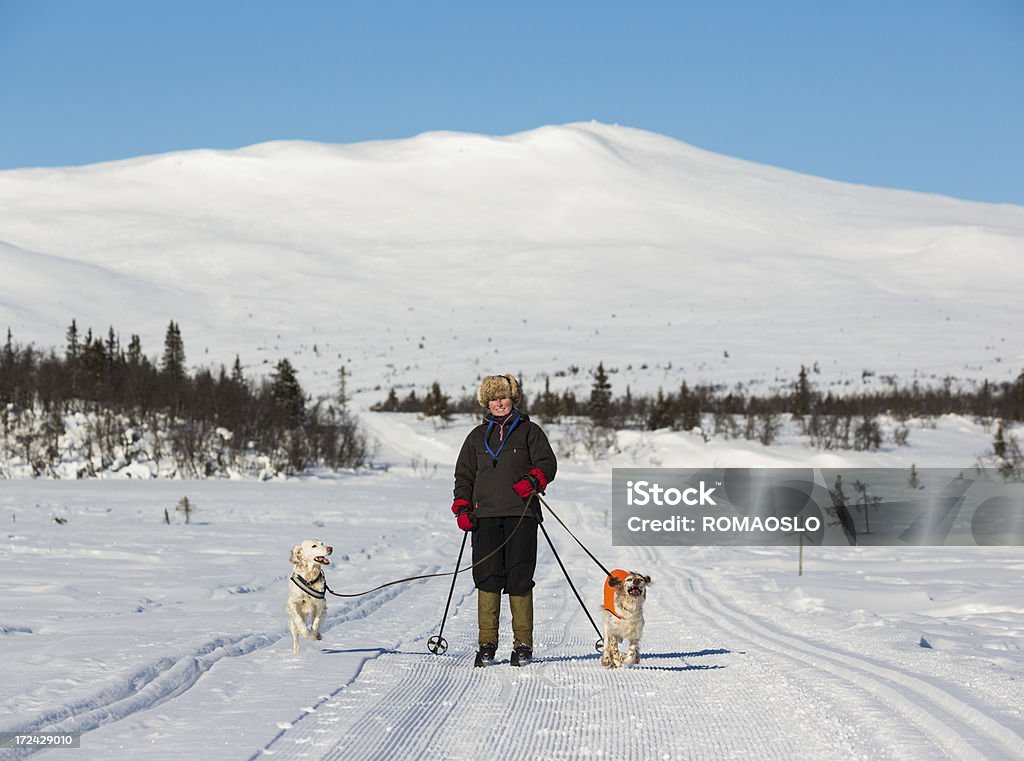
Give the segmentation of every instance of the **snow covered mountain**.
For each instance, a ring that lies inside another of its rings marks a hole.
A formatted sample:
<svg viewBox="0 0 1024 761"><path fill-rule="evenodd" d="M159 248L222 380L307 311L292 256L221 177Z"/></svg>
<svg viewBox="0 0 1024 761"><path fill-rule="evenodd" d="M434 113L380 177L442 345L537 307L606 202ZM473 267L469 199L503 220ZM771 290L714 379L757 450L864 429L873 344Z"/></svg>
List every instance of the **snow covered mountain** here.
<svg viewBox="0 0 1024 761"><path fill-rule="evenodd" d="M60 347L67 324L141 335L146 353L158 356L169 320L180 323L190 363L230 364L237 352L249 368L289 355L311 390L330 388L339 364L347 363L357 388L442 381L448 391L471 390L479 373L513 370L530 382L576 365L586 370L602 360L617 371L617 389L675 387L683 373L692 382L792 379L801 364L818 363L825 379L859 379L863 369L902 377L1014 378L1023 364L1024 209L832 182L713 154L654 133L595 123L578 123L501 137L448 133L350 145L279 141L233 151L188 151L75 168L0 171L0 320L21 342Z"/></svg>
<svg viewBox="0 0 1024 761"><path fill-rule="evenodd" d="M81 748L61 751L70 758L527 759L1016 759L1023 758L1021 565L1018 547L809 547L806 575L797 577L795 548L615 547L608 522L612 467L967 466L991 443L991 429L957 416L915 430L908 445L874 452L818 451L792 439L771 446L670 431L619 431L617 449L598 459L576 451L572 423L550 427L561 465L547 497L583 542L612 567L637 568L653 575L642 664L613 673L599 666L594 632L543 544L536 589L537 659L526 669L498 666L472 669L477 607L468 574L459 574L444 632L451 648L436 657L424 645L438 631L449 580L428 578L330 602L323 639L293 656L284 613L291 545L314 535L336 545L329 572L333 588L352 595L397 578L451 570L462 536L451 517L451 467L472 419L462 415L448 428L414 416L357 411L379 448L376 470L273 481L0 481L1 639L0 732L81 732ZM858 380L865 369L911 378L1015 378L1023 365L1024 209L829 182L711 154L655 134L599 124L572 124L501 138L448 133L348 146L280 142L227 152L193 151L78 168L0 171L0 321L19 341L59 347L67 324L139 334L148 355L158 356L169 320L179 322L191 364L230 364L237 352L251 371L287 355L311 390L327 390L344 362L364 408L389 385L443 382L448 393L472 390L482 372L524 372L528 383L578 365L554 384L590 385L585 371L603 359L616 393L705 381L789 380L802 364L820 364L820 383ZM552 520L545 522L590 611L599 608L603 575ZM0 759L27 758L36 751L0 738ZM185 526L174 510L183 495L196 505L196 520Z"/></svg>

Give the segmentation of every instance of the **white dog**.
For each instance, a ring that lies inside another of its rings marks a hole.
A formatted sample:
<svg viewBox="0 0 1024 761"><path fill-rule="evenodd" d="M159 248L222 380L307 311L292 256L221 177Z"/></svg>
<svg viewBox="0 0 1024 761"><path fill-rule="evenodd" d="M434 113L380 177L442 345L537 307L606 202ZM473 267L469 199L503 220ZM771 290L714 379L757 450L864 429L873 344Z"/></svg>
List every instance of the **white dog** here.
<svg viewBox="0 0 1024 761"><path fill-rule="evenodd" d="M646 591L651 582L651 577L639 573L616 570L605 581L604 626L604 647L601 659L601 665L610 668L616 668L626 664L638 664L640 659L639 646L644 627L643 609L646 598ZM625 655L619 651L619 643L629 639L629 647Z"/></svg>
<svg viewBox="0 0 1024 761"><path fill-rule="evenodd" d="M289 594L286 611L289 615L289 625L293 638L293 653L299 653L299 636L320 641L321 637L319 629L326 610L325 596L327 584L321 566L331 564L327 556L333 554L333 547L327 546L318 540L306 540L293 548L289 559L295 569L289 580Z"/></svg>

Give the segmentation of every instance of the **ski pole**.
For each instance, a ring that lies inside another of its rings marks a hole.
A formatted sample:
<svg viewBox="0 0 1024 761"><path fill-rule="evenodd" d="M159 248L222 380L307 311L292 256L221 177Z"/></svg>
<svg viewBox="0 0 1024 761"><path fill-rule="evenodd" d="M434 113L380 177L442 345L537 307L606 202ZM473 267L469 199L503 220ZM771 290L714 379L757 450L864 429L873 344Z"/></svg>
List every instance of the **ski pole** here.
<svg viewBox="0 0 1024 761"><path fill-rule="evenodd" d="M439 655L445 653L448 647L447 641L443 637L443 629L447 618L454 589L469 532L464 532L463 538L455 568L449 593L441 623L438 635L430 638L427 644L427 648L432 654Z"/></svg>
<svg viewBox="0 0 1024 761"><path fill-rule="evenodd" d="M570 587L598 635L600 637L595 644L595 648L598 652L602 651L604 643L604 639L591 614L584 603L580 595L572 581L553 544L542 522L537 522L543 533L555 558L559 565Z"/></svg>

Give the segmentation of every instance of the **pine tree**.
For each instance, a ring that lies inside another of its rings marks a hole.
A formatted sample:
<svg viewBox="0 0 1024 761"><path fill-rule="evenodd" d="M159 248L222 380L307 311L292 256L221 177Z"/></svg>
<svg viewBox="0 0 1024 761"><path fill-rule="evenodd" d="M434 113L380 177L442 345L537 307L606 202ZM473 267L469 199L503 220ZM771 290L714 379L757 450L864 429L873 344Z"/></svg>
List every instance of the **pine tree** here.
<svg viewBox="0 0 1024 761"><path fill-rule="evenodd" d="M13 343L13 332L8 328L6 341L0 359L0 406L0 414L4 414L6 423L6 405L14 400L16 354Z"/></svg>
<svg viewBox="0 0 1024 761"><path fill-rule="evenodd" d="M1007 446L1006 442L1003 422L1000 420L994 437L993 446L993 453L1001 462L1006 458Z"/></svg>
<svg viewBox="0 0 1024 761"><path fill-rule="evenodd" d="M451 412L449 406L449 397L442 393L439 383L435 381L432 386L430 391L423 401L423 412L426 417L436 417L448 422L451 418Z"/></svg>
<svg viewBox="0 0 1024 761"><path fill-rule="evenodd" d="M404 412L422 412L422 405L416 394L415 389L414 388L405 399L399 404L399 411Z"/></svg>
<svg viewBox="0 0 1024 761"><path fill-rule="evenodd" d="M587 413L594 425L605 427L609 426L611 411L611 385L608 381L608 377L603 367L603 362L600 362L595 372L590 398L587 409Z"/></svg>
<svg viewBox="0 0 1024 761"><path fill-rule="evenodd" d="M387 398L384 402L378 402L371 406L371 410L375 412L397 412L400 406L395 389L391 386Z"/></svg>
<svg viewBox="0 0 1024 761"><path fill-rule="evenodd" d="M669 397L664 396L663 389L659 388L656 398L651 407L648 419L648 429L653 430L669 427L672 422L672 408L673 400Z"/></svg>
<svg viewBox="0 0 1024 761"><path fill-rule="evenodd" d="M1024 420L1024 372L1021 372L1017 378L1014 387L1014 399L1012 413L1013 419L1020 420Z"/></svg>
<svg viewBox="0 0 1024 761"><path fill-rule="evenodd" d="M74 318L66 333L66 347L65 358L69 363L77 360L80 352L80 346L76 321Z"/></svg>
<svg viewBox="0 0 1024 761"><path fill-rule="evenodd" d="M543 422L552 422L558 419L563 411L561 399L555 394L552 393L550 387L550 376L545 376L544 390L539 397L536 407L537 414Z"/></svg>
<svg viewBox="0 0 1024 761"><path fill-rule="evenodd" d="M796 383L793 406L794 415L803 416L811 413L812 392L808 377L807 368L803 365L801 365L797 383Z"/></svg>
<svg viewBox="0 0 1024 761"><path fill-rule="evenodd" d="M700 426L701 422L701 405L699 397L691 392L685 379L681 385L679 397L676 403L677 411L677 419L679 427L683 430L690 431Z"/></svg>
<svg viewBox="0 0 1024 761"><path fill-rule="evenodd" d="M179 383L185 379L185 352L179 326L175 322L171 321L165 334L164 351L161 364L161 370L172 382Z"/></svg>
<svg viewBox="0 0 1024 761"><path fill-rule="evenodd" d="M296 428L302 425L305 413L305 395L299 383L293 367L288 359L281 359L278 363L273 374L270 391L271 399L275 409L277 419L288 428Z"/></svg>
<svg viewBox="0 0 1024 761"><path fill-rule="evenodd" d="M348 405L347 380L348 374L344 364L338 369L338 390L335 397L335 401L338 408L343 414L348 411Z"/></svg>
<svg viewBox="0 0 1024 761"><path fill-rule="evenodd" d="M180 415L187 390L186 385L185 356L183 343L179 327L175 322L171 321L165 334L164 351L161 363L162 384L162 395L168 407L173 415Z"/></svg>
<svg viewBox="0 0 1024 761"><path fill-rule="evenodd" d="M102 340L93 338L90 330L87 335L87 341L84 345L80 355L80 362L85 393L89 395L93 400L99 400L101 393L100 389L108 371L108 366L106 349Z"/></svg>
<svg viewBox="0 0 1024 761"><path fill-rule="evenodd" d="M66 333L66 342L65 361L68 372L69 386L69 396L73 399L78 397L80 392L80 359L81 347L76 320L73 319Z"/></svg>
<svg viewBox="0 0 1024 761"><path fill-rule="evenodd" d="M105 348L108 367L112 368L116 367L119 362L121 353L119 339L114 330L113 326L109 326L108 336Z"/></svg>
<svg viewBox="0 0 1024 761"><path fill-rule="evenodd" d="M634 402L630 386L627 385L624 396L620 403L619 413L622 419L628 427L634 415Z"/></svg>
<svg viewBox="0 0 1024 761"><path fill-rule="evenodd" d="M137 334L132 334L127 353L127 361L131 366L136 367L143 364L143 354L141 344L141 340Z"/></svg>

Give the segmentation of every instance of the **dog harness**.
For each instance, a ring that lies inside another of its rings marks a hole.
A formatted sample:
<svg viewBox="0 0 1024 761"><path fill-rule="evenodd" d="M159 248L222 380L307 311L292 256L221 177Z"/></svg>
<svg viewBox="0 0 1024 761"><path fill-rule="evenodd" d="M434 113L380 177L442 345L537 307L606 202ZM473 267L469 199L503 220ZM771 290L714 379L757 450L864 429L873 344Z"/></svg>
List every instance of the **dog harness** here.
<svg viewBox="0 0 1024 761"><path fill-rule="evenodd" d="M611 571L604 585L604 609L616 617L621 619L621 617L617 612L614 602L616 587L611 586L609 582L610 577L614 577L622 582L629 576L629 572L621 569L616 569Z"/></svg>
<svg viewBox="0 0 1024 761"><path fill-rule="evenodd" d="M311 583L296 573L291 576L290 580L306 594L317 599L325 599L326 591L317 590L314 585L318 584L321 580L325 580L322 568L319 574Z"/></svg>

